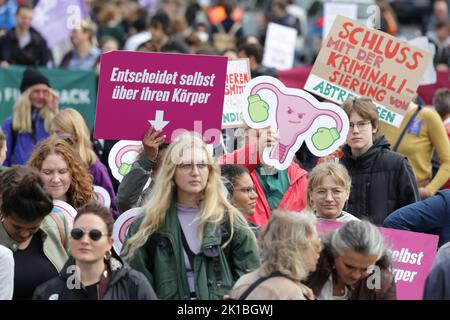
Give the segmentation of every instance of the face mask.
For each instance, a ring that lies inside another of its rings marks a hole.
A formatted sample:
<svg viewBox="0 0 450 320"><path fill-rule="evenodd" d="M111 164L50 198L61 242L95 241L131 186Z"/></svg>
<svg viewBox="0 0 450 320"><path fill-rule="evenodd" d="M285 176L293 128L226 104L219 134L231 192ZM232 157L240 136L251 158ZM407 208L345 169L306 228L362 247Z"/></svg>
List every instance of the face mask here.
<svg viewBox="0 0 450 320"><path fill-rule="evenodd" d="M206 43L208 41L209 37L208 33L201 31L200 32L196 32L197 37L198 37L201 42Z"/></svg>

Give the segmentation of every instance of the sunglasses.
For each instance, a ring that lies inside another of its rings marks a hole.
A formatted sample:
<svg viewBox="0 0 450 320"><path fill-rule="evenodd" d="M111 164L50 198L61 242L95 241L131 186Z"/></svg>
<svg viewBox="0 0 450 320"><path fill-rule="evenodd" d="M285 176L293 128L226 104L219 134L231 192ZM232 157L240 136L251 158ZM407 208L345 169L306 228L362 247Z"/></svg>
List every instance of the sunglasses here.
<svg viewBox="0 0 450 320"><path fill-rule="evenodd" d="M104 236L100 230L96 229L91 229L88 234L90 239L94 241L96 241L100 240L101 237ZM81 240L85 233L82 229L78 228L75 228L71 230L71 235L74 240Z"/></svg>

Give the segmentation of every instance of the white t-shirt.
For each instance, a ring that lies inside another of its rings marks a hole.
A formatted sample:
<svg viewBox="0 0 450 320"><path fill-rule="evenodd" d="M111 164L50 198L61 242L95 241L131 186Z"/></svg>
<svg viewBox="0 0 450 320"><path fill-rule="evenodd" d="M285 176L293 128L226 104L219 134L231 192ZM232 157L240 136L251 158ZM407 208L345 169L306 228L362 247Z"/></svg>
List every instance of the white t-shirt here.
<svg viewBox="0 0 450 320"><path fill-rule="evenodd" d="M326 221L337 221L342 222L344 223L352 220L356 220L360 221L360 219L349 213L344 211L342 211L341 215L340 215L335 219L329 219L323 218L318 216L318 219Z"/></svg>
<svg viewBox="0 0 450 320"><path fill-rule="evenodd" d="M334 296L333 293L333 283L332 276L330 275L328 280L327 281L324 285L320 293L317 298L319 300L348 300L348 298L349 292L347 287L345 287L343 296Z"/></svg>
<svg viewBox="0 0 450 320"><path fill-rule="evenodd" d="M14 275L14 260L12 251L4 246L0 245L0 300L11 300L13 295Z"/></svg>

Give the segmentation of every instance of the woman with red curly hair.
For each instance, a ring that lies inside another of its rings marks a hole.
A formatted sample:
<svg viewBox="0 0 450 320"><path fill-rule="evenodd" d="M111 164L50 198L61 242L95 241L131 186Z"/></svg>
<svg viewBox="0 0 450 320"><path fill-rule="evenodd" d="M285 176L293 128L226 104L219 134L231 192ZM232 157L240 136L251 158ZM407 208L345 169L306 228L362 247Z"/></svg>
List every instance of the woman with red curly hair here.
<svg viewBox="0 0 450 320"><path fill-rule="evenodd" d="M64 140L55 136L52 136L43 141L37 146L28 163L29 166L38 170L45 184L46 189L52 196L54 200L61 200L66 202L76 208L84 205L94 198L92 177L88 174L88 169L82 161L80 157L69 144Z"/></svg>

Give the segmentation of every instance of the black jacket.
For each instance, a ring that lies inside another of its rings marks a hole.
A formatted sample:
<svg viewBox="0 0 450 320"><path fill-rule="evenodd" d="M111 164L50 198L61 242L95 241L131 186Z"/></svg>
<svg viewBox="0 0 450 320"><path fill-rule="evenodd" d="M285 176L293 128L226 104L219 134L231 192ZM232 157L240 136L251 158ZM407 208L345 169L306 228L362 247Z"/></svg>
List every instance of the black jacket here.
<svg viewBox="0 0 450 320"><path fill-rule="evenodd" d="M419 201L419 195L414 174L408 161L405 157L390 150L388 141L383 136L376 139L372 147L364 154L360 156L352 156L350 147L346 144L342 150L344 154L340 161L348 170L352 180L352 186L348 203L345 210L359 218L367 218L372 222L380 226L386 217L391 213L397 209L412 203Z"/></svg>
<svg viewBox="0 0 450 320"><path fill-rule="evenodd" d="M42 66L47 66L47 62L52 61L52 56L46 41L39 32L32 28L30 28L30 32L31 40L24 48L20 48L18 40L14 28L0 38L0 61L6 61L10 64L17 65Z"/></svg>
<svg viewBox="0 0 450 320"><path fill-rule="evenodd" d="M143 274L133 269L127 264L121 261L120 258L110 258L110 264L111 276L107 284L105 293L102 300L157 300L156 294L146 278ZM71 256L61 271L59 276L52 279L44 283L37 287L33 295L33 300L87 300L87 291L81 283L77 286L75 280L75 261Z"/></svg>

